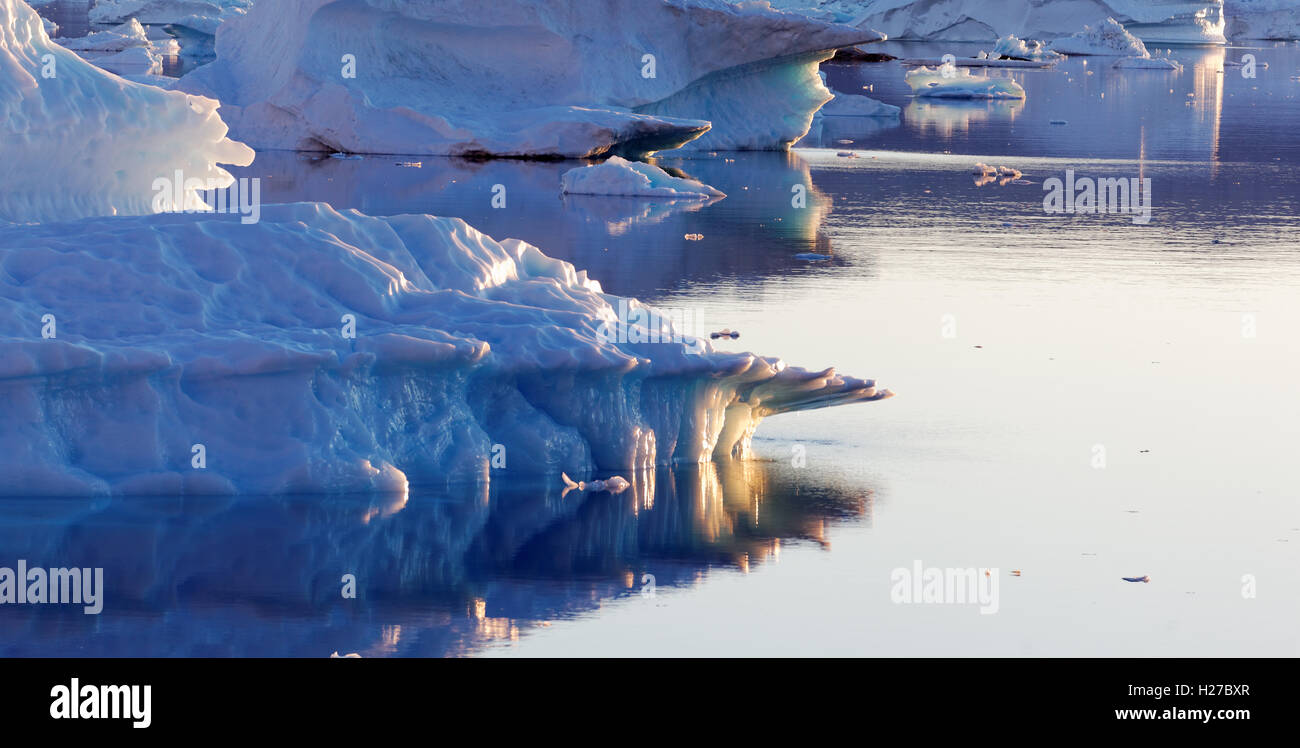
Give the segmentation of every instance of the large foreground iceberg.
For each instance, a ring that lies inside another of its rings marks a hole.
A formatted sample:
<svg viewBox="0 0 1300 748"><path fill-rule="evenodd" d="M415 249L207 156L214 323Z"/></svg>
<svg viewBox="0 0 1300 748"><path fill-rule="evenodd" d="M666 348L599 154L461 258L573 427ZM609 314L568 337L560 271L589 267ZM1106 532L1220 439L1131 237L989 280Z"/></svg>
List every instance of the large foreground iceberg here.
<svg viewBox="0 0 1300 748"><path fill-rule="evenodd" d="M253 159L252 149L227 139L227 129L217 113L218 101L129 82L93 66L49 39L36 12L20 0L0 0L0 186L0 220L17 222L61 220L104 214L138 214L152 212L157 180L181 173L184 179L225 187L234 179L217 164L249 165ZM187 198L197 198L196 190L187 190Z"/></svg>
<svg viewBox="0 0 1300 748"><path fill-rule="evenodd" d="M172 213L0 229L0 494L17 495L340 492L385 490L487 476L489 469L526 473L623 470L747 455L753 429L766 415L888 397L870 381L788 367L778 359L714 351L707 340L682 333L635 300L610 296L583 273L518 240L495 241L458 219L417 215L377 218L312 202L264 207L259 223L246 225L230 215Z"/></svg>
<svg viewBox="0 0 1300 748"><path fill-rule="evenodd" d="M219 99L233 135L259 148L401 154L590 157L612 152L636 155L683 146L708 149L784 149L807 131L814 111L832 97L817 77L817 64L839 47L883 38L877 33L772 10L764 3L731 4L720 0L502 0L487 7L479 0L284 0L256 4L246 16L229 19L216 35L217 60L183 77L177 88Z"/></svg>
<svg viewBox="0 0 1300 748"><path fill-rule="evenodd" d="M1047 39L1071 34L1083 26L1112 16L1145 42L1224 44L1224 0L772 0L774 6L803 12L822 19L879 30L892 39L959 41L992 41L1012 33L1020 38ZM1286 2L1282 0L1262 0L1266 2Z"/></svg>

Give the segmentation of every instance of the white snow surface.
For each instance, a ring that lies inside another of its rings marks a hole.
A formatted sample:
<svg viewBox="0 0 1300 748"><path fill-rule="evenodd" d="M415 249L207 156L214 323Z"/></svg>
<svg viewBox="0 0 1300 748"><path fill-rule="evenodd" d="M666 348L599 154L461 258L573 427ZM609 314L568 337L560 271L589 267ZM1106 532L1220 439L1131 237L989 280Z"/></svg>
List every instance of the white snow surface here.
<svg viewBox="0 0 1300 748"><path fill-rule="evenodd" d="M89 20L95 24L121 23L133 18L147 24L171 24L183 26L208 34L214 34L221 23L227 19L244 15L252 5L252 0L100 0L90 9ZM280 0L267 0L272 4Z"/></svg>
<svg viewBox="0 0 1300 748"><path fill-rule="evenodd" d="M316 203L264 206L260 223L246 225L229 215L172 213L0 228L0 495L198 494L401 491L412 485L489 477L489 469L516 474L625 470L725 456L746 457L754 427L767 415L889 397L871 381L789 367L776 358L716 351L706 338L669 339L672 325L649 323L664 339L652 339L641 303L603 293L597 281L519 240L494 241L459 219L416 215L377 218ZM41 335L45 314L58 321L55 338ZM345 335L346 315L354 315L355 337Z"/></svg>
<svg viewBox="0 0 1300 748"><path fill-rule="evenodd" d="M775 6L831 21L879 30L892 39L957 41L992 41L1010 34L1023 38L1050 39L1070 34L1085 25L1107 17L1114 17L1140 38L1148 42L1224 44L1224 0L772 0ZM1283 2L1287 0L1262 0L1266 2Z"/></svg>
<svg viewBox="0 0 1300 748"><path fill-rule="evenodd" d="M1150 54L1142 41L1127 31L1124 26L1112 18L1106 18L1104 21L1086 26L1080 31L1070 36L1059 38L1051 43L1052 50L1069 55L1119 56L1149 58Z"/></svg>
<svg viewBox="0 0 1300 748"><path fill-rule="evenodd" d="M562 194L601 195L668 198L677 199L715 199L726 197L724 192L695 180L675 177L653 164L625 160L618 156L613 156L602 163L573 169L562 174Z"/></svg>
<svg viewBox="0 0 1300 748"><path fill-rule="evenodd" d="M966 99L1025 99L1024 89L1011 78L973 75L968 68L958 67L950 63L934 68L922 66L906 73L905 80L913 90L915 96L920 97Z"/></svg>
<svg viewBox="0 0 1300 748"><path fill-rule="evenodd" d="M234 136L260 148L391 154L593 157L615 152L632 156L686 145L699 149L782 149L806 133L814 111L831 98L816 76L817 63L837 48L882 38L874 32L816 21L803 15L774 11L764 3L731 4L722 0L499 0L486 12L481 0L286 0L256 3L247 15L225 22L216 37L217 60L183 77L177 88L219 99Z"/></svg>
<svg viewBox="0 0 1300 748"><path fill-rule="evenodd" d="M49 39L37 14L21 0L0 0L0 185L0 221L24 222L66 220L89 216L151 213L155 180L181 171L186 179L213 180L224 187L234 179L217 164L249 165L255 156L250 148L229 139L214 100L132 83L97 68Z"/></svg>
<svg viewBox="0 0 1300 748"><path fill-rule="evenodd" d="M1013 35L1008 35L998 39L990 54L991 57L1012 57L1041 62L1058 61L1064 59L1064 55L1049 48L1043 41L1033 40L1023 40Z"/></svg>

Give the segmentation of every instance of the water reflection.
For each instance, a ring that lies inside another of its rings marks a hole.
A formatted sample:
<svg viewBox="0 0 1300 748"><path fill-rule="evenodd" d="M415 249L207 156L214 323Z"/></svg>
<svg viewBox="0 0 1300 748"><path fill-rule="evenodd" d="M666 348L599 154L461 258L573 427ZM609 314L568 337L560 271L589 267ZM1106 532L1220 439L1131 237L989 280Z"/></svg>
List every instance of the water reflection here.
<svg viewBox="0 0 1300 748"><path fill-rule="evenodd" d="M658 596L723 569L746 571L776 559L782 545L806 541L828 547L830 527L843 521L869 521L870 491L810 483L816 476L775 463L730 462L643 474L623 494L571 494L562 500L558 487L498 482L452 493L360 498L285 497L8 501L0 503L0 542L7 567L24 558L30 567L104 567L105 612L91 617L67 606L7 605L0 609L0 656L326 656L340 654L423 656L471 654L489 643L512 640L557 619L582 615L622 597L626 604L655 604L641 590L651 574ZM342 575L356 575L357 599L341 599Z"/></svg>
<svg viewBox="0 0 1300 748"><path fill-rule="evenodd" d="M653 159L654 163L679 176L698 179L723 191L728 197L711 203L560 195L561 175L583 162L470 161L465 159L388 156L337 158L280 151L264 151L250 167L229 169L238 177L260 177L262 202L324 201L339 210L353 208L372 215L420 213L460 217L490 236L519 238L542 247L546 253L590 271L609 292L651 299L695 282L777 275L806 265L793 256L802 252L833 253L820 225L831 208L831 199L815 187L805 160L792 153L760 152L703 154L693 157ZM495 186L505 186L505 208L492 207ZM687 240L687 234L704 236L698 241Z"/></svg>

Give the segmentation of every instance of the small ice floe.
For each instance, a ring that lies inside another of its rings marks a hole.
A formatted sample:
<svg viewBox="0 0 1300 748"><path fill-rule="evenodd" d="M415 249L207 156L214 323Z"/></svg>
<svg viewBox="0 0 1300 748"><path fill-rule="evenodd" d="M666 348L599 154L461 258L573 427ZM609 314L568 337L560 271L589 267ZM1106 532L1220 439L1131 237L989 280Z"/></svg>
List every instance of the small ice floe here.
<svg viewBox="0 0 1300 748"><path fill-rule="evenodd" d="M972 173L976 176L975 185L980 186L997 181L1000 186L1019 180L1022 175L1020 171L1010 167L1002 166L996 167L978 162L973 168Z"/></svg>
<svg viewBox="0 0 1300 748"><path fill-rule="evenodd" d="M1141 577L1122 577L1123 581L1137 583L1135 582L1147 583L1151 582L1149 576L1145 575Z"/></svg>
<svg viewBox="0 0 1300 748"><path fill-rule="evenodd" d="M363 156L356 154L350 154L342 152L335 152L330 155L331 159L346 160L362 160Z"/></svg>
<svg viewBox="0 0 1300 748"><path fill-rule="evenodd" d="M858 158L858 154L854 152L850 151L839 151L836 155L843 158Z"/></svg>
<svg viewBox="0 0 1300 748"><path fill-rule="evenodd" d="M1009 35L998 39L993 50L988 56L993 59L1016 60L1043 62L1057 62L1065 59L1065 55L1051 49L1043 41L1031 40L1022 40L1013 35Z"/></svg>
<svg viewBox="0 0 1300 748"><path fill-rule="evenodd" d="M608 160L596 165L578 167L562 174L562 190L563 194L713 200L725 197L725 193L693 179L674 177L656 165L628 160L618 156L611 156Z"/></svg>
<svg viewBox="0 0 1300 748"><path fill-rule="evenodd" d="M1136 57L1122 57L1111 66L1118 69L1140 69L1179 72L1183 71L1183 66L1175 60L1164 58Z"/></svg>
<svg viewBox="0 0 1300 748"><path fill-rule="evenodd" d="M565 485L562 496L574 490L589 492L598 492L607 491L612 494L619 494L630 486L630 482L620 476L613 476L607 479L584 482L575 482L562 472L562 479Z"/></svg>
<svg viewBox="0 0 1300 748"><path fill-rule="evenodd" d="M845 145L849 145L854 143L854 141L850 139L841 139L836 141L838 144Z"/></svg>
<svg viewBox="0 0 1300 748"><path fill-rule="evenodd" d="M721 331L717 331L710 334L710 339L717 339L725 337L733 339L737 339L740 337L740 333L736 331L732 331L728 328L725 328Z"/></svg>
<svg viewBox="0 0 1300 748"><path fill-rule="evenodd" d="M361 655L357 653L349 653L342 656L336 649L330 656L330 658L361 658Z"/></svg>
<svg viewBox="0 0 1300 748"><path fill-rule="evenodd" d="M831 260L830 256L814 253L801 253L794 255L795 259L813 262L814 261L820 261Z"/></svg>
<svg viewBox="0 0 1300 748"><path fill-rule="evenodd" d="M967 68L960 69L951 63L946 63L938 68L921 67L906 73L905 79L917 97L965 99L1025 99L1025 90L1012 79L973 75Z"/></svg>
<svg viewBox="0 0 1300 748"><path fill-rule="evenodd" d="M689 233L684 235L684 239L688 241L701 241L704 237L704 235L699 233Z"/></svg>

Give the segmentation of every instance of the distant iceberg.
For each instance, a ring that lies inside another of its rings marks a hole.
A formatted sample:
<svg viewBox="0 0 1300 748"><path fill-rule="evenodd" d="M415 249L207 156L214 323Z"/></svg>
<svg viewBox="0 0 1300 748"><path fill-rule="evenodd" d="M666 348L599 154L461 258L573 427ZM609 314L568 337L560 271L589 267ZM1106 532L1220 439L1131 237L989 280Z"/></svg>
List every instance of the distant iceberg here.
<svg viewBox="0 0 1300 748"><path fill-rule="evenodd" d="M607 294L587 275L519 240L494 241L458 219L416 215L376 218L314 202L263 207L259 223L246 225L230 216L175 213L0 228L4 272L0 280L0 494L15 495L369 492L487 477L492 469L518 474L625 470L748 455L753 429L768 415L888 397L873 381L788 367L779 359L719 351L637 301Z"/></svg>
<svg viewBox="0 0 1300 748"><path fill-rule="evenodd" d="M771 0L774 6L835 22L879 30L891 39L987 42L1012 34L1021 38L1049 39L1067 35L1102 18L1113 17L1139 38L1151 43L1224 43L1224 0L996 0L792 0ZM1259 0L1263 2L1285 3L1289 0Z"/></svg>
<svg viewBox="0 0 1300 748"><path fill-rule="evenodd" d="M165 24L182 26L208 34L213 34L224 20L242 15L252 6L254 0L98 0L89 11L89 20L96 24L120 23L133 19L148 24ZM271 4L279 0L266 0Z"/></svg>
<svg viewBox="0 0 1300 748"><path fill-rule="evenodd" d="M617 156L613 156L603 163L572 169L562 174L562 190L563 194L650 197L677 199L701 199L708 200L726 197L721 191L695 180L674 177L655 165L629 161Z"/></svg>
<svg viewBox="0 0 1300 748"><path fill-rule="evenodd" d="M697 149L783 149L807 132L813 113L831 97L817 77L817 65L837 48L884 38L876 33L773 10L764 3L731 4L720 0L503 0L486 7L479 0L389 2L385 0L284 0L255 4L247 15L226 21L216 39L217 60L184 76L176 88L219 99L233 135L258 148L360 153L529 157L595 157L612 153L633 156L686 146Z"/></svg>
<svg viewBox="0 0 1300 748"><path fill-rule="evenodd" d="M234 180L219 164L248 165L253 161L253 150L227 138L227 128L217 113L218 101L129 82L97 68L49 39L36 12L20 0L0 0L0 185L0 222L68 220L87 216L152 213L156 179L179 171L187 178L226 187ZM185 190L186 199L198 200L196 190Z"/></svg>
<svg viewBox="0 0 1300 748"><path fill-rule="evenodd" d="M1054 51L1070 55L1114 56L1148 58L1150 54L1142 41L1126 30L1124 26L1112 18L1107 18L1100 22L1086 26L1080 31L1070 36L1059 38L1051 43L1051 47Z"/></svg>
<svg viewBox="0 0 1300 748"><path fill-rule="evenodd" d="M1227 17L1226 36L1231 39L1258 40L1293 40L1300 39L1300 4L1293 0L1225 0L1225 13Z"/></svg>

